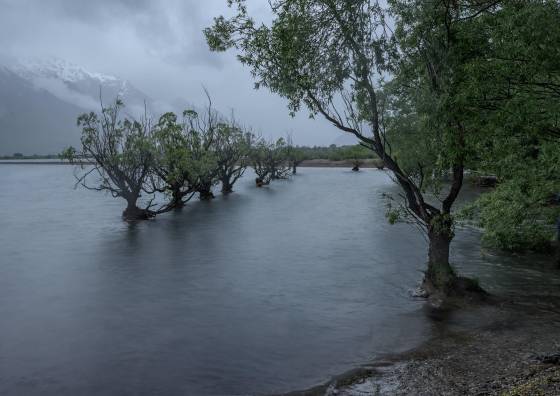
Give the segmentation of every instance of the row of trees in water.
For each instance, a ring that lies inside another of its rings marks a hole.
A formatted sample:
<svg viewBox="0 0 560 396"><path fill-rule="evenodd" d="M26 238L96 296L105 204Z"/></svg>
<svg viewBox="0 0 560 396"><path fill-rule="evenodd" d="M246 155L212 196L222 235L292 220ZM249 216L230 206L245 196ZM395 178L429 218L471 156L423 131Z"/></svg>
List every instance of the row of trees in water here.
<svg viewBox="0 0 560 396"><path fill-rule="evenodd" d="M414 222L429 241L428 260L424 285L428 291L448 293L476 286L459 278L449 262L451 244L457 219L456 202L463 187L466 174L474 170L496 175L499 181L498 187L478 201L472 212L486 230L485 241L510 249L549 245L560 210L550 199L559 192L560 123L557 118L560 105L560 3L556 0L479 0L475 1L373 0L270 0L272 17L268 23L256 22L245 0L227 1L234 10L233 16L218 16L204 32L209 46L214 51L235 50L240 61L248 68L257 88L262 87L286 99L291 113L306 107L312 116L322 117L343 132L352 134L382 160L402 190L394 197L389 219Z"/></svg>
<svg viewBox="0 0 560 396"><path fill-rule="evenodd" d="M339 130L351 134L380 159L402 191L394 196L388 215L390 221L404 220L415 223L430 243L424 285L428 291L448 293L476 287L474 283L458 277L448 259L458 217L456 203L468 173L476 170L497 176L499 186L478 200L470 212L486 230L485 239L496 246L510 248L549 246L560 211L559 201L560 125L557 114L560 107L560 23L560 3L556 0L501 0L457 1L389 0L383 4L376 0L270 0L272 19L267 23L256 23L244 0L227 1L234 10L233 16L216 16L213 25L203 31L211 51L236 50L239 60L250 69L257 88L262 87L286 99L291 113L307 108L312 116L321 116ZM158 209L138 209L135 203L140 193L164 191L172 197L175 187L187 197L197 190L203 198L210 196L207 173L215 162L216 148L207 156L205 147L216 146L217 123L247 135L234 123L210 122L212 111L203 116L188 110L181 121L167 113L153 126L146 122L118 121L118 105L97 115L82 116L84 155L94 158L95 166L78 179L85 185L89 172L100 174L102 183L93 188L109 190L115 196L136 198L129 214L133 217L148 216L180 203L172 203ZM282 143L271 144L251 138L249 153L239 158L253 161L260 185L289 173L287 161L278 158ZM128 159L128 152L144 153ZM202 131L213 129L208 138ZM186 176L179 170L192 169Z"/></svg>
<svg viewBox="0 0 560 396"><path fill-rule="evenodd" d="M297 168L304 160L323 159L334 161L348 160L357 171L364 160L377 158L368 148L358 145L349 146L309 147L294 146L291 135L270 141L256 135L237 121L234 116L224 117L213 109L211 100L208 95L209 105L201 112L191 109L185 110L180 117L171 111L154 120L145 114L139 121L122 115L125 105L118 97L109 107L102 104L100 113L91 112L80 115L77 122L82 131L80 151L70 146L59 157L79 166L76 175L78 185L93 190L109 192L113 196L126 200L127 206L123 213L124 220L147 219L182 206L197 193L201 200L214 199L213 188L219 184L223 194L231 193L235 184L248 167L252 167L256 176L255 183L258 188L269 184L275 179L285 179L297 172ZM168 199L165 204L153 203L157 194L162 194ZM380 160L375 166L383 168ZM150 196L148 200L142 200L142 196Z"/></svg>
<svg viewBox="0 0 560 396"><path fill-rule="evenodd" d="M233 116L226 118L213 109L211 100L205 111L185 110L181 117L171 112L163 114L156 122L145 116L139 122L122 116L123 103L118 98L112 105L102 108L100 113L91 112L78 117L78 125L82 131L80 152L71 147L63 151L62 158L79 165L76 176L78 185L94 190L109 192L112 196L124 199L128 204L122 215L127 220L147 219L182 206L197 194L202 201L214 198L213 187L221 183L221 192L225 194L231 193L235 184L249 166L253 167L257 176L255 184L259 187L269 184L272 180L286 178L296 172L296 168L303 158L300 149L293 146L290 139L281 138L272 142L257 136L238 122ZM166 196L166 203L154 203L157 193Z"/></svg>

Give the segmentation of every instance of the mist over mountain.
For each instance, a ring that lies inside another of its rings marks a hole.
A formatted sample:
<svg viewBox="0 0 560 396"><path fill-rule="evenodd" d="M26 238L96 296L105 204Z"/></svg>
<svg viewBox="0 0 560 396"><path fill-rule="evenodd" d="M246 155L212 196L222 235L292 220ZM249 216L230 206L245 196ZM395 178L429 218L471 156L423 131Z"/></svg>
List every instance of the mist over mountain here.
<svg viewBox="0 0 560 396"><path fill-rule="evenodd" d="M106 106L118 97L126 104L122 115L138 119L146 113L154 118L168 111L173 111L179 114L186 108L193 105L180 98L166 102L155 100L130 83L127 79L96 72L58 58L0 59L0 155L10 155L17 152L28 155L37 154L56 154L69 145L78 146L80 135L76 122L78 115L84 112L100 111L100 97ZM336 139L323 141L323 145L334 144L340 146L358 143L353 136L336 133ZM282 133L275 130L263 131L265 135ZM284 107L280 107L281 111L285 111Z"/></svg>
<svg viewBox="0 0 560 396"><path fill-rule="evenodd" d="M165 106L157 103L124 79L89 71L79 66L57 59L20 61L0 66L0 155L7 155L19 152L26 154L47 154L58 153L66 146L79 144L80 132L76 125L77 116L84 112L100 110L100 98L105 105L120 97L126 104L124 114L133 118L140 118L146 110L149 114L155 114Z"/></svg>

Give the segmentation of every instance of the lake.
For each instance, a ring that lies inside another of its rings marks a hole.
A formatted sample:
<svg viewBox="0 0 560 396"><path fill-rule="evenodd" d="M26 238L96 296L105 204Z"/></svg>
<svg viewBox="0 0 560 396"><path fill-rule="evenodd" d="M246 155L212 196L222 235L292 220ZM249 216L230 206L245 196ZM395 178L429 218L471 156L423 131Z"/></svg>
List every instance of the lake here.
<svg viewBox="0 0 560 396"><path fill-rule="evenodd" d="M421 235L409 224L388 225L382 192L398 191L385 172L371 169L357 172L341 169L300 168L298 176L257 190L250 172L235 185L236 193L207 202L191 201L182 211L165 214L149 221L129 225L119 218L126 202L97 192L73 188L74 180L71 166L33 165L0 165L0 394L35 395L119 394L142 395L266 394L307 388L383 355L408 350L447 330L475 326L477 318L452 315L443 322L427 316L423 301L411 297L410 290L416 288L425 265L426 245ZM532 258L501 257L481 250L477 231L462 228L452 246L453 262L460 273L477 276L487 290L505 295L521 289L555 293L560 289L560 278Z"/></svg>

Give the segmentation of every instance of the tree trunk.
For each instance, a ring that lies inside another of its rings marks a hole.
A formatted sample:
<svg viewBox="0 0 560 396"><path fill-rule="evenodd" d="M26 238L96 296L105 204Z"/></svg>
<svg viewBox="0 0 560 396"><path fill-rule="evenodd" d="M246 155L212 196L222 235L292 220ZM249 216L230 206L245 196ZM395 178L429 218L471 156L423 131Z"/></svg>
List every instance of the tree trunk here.
<svg viewBox="0 0 560 396"><path fill-rule="evenodd" d="M296 175L295 174L297 173L297 166L295 162L294 162L292 166L292 174Z"/></svg>
<svg viewBox="0 0 560 396"><path fill-rule="evenodd" d="M233 192L232 184L230 183L230 179L226 177L224 177L221 182L222 183L222 187L221 192L224 194L228 194Z"/></svg>
<svg viewBox="0 0 560 396"><path fill-rule="evenodd" d="M173 190L172 194L172 198L171 205L174 208L182 208L184 205L183 197L184 195L180 190Z"/></svg>
<svg viewBox="0 0 560 396"><path fill-rule="evenodd" d="M210 200L214 198L215 198L214 194L212 193L211 188L204 188L199 190L199 199L202 200Z"/></svg>
<svg viewBox="0 0 560 396"><path fill-rule="evenodd" d="M424 284L426 291L430 294L434 292L441 292L445 294L449 294L456 280L456 275L449 262L450 244L453 236L450 228L446 228L442 230L430 230L428 234L429 240L428 263L428 268L425 275Z"/></svg>
<svg viewBox="0 0 560 396"><path fill-rule="evenodd" d="M556 222L556 242L554 247L555 255L555 260L557 268L560 269L560 216L558 216Z"/></svg>
<svg viewBox="0 0 560 396"><path fill-rule="evenodd" d="M146 220L154 217L154 213L146 209L141 209L136 206L136 200L129 200L127 207L123 212L122 216L124 220L129 221L142 220Z"/></svg>
<svg viewBox="0 0 560 396"><path fill-rule="evenodd" d="M261 187L265 185L269 185L271 181L272 178L270 174L265 174L261 177L262 176L258 176L255 180L256 185L257 187Z"/></svg>

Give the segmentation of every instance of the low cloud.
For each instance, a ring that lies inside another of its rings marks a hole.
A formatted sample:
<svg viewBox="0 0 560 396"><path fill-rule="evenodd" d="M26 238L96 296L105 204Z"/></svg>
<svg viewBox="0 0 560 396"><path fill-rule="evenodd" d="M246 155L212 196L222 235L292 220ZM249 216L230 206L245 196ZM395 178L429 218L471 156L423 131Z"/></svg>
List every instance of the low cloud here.
<svg viewBox="0 0 560 396"><path fill-rule="evenodd" d="M237 116L265 136L280 137L291 131L297 144L330 144L341 135L325 122L309 120L305 112L293 119L289 116L284 100L266 91L255 91L249 71L238 63L233 53L213 53L208 50L201 30L212 23L213 17L229 12L225 0L163 0L159 1L143 0L0 0L0 58L57 57L98 72L116 75L129 81L159 103L204 104L205 97L201 86L208 88L219 110L226 113L235 108ZM260 0L251 0L249 4L250 10L257 15L257 19L270 20L268 4Z"/></svg>

